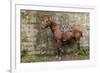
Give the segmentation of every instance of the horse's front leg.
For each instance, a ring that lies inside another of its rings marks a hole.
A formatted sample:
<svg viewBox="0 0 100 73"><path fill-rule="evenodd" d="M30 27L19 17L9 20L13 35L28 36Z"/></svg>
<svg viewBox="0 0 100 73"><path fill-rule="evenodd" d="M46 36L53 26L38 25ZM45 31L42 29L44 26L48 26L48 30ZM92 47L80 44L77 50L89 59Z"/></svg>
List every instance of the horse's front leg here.
<svg viewBox="0 0 100 73"><path fill-rule="evenodd" d="M57 40L56 42L57 50L57 54L56 59L57 57L60 61L61 60L62 54L61 49L62 51L61 46L62 45L61 40Z"/></svg>

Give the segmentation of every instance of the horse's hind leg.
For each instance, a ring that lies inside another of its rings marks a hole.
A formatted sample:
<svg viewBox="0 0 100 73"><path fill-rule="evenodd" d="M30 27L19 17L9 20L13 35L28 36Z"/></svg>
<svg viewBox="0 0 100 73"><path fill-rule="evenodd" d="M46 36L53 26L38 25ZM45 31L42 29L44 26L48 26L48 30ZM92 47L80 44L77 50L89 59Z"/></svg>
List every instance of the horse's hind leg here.
<svg viewBox="0 0 100 73"><path fill-rule="evenodd" d="M79 52L80 50L80 41L77 41L77 48Z"/></svg>
<svg viewBox="0 0 100 73"><path fill-rule="evenodd" d="M80 50L80 40L81 34L78 39L77 37L77 48L79 52Z"/></svg>
<svg viewBox="0 0 100 73"><path fill-rule="evenodd" d="M74 55L78 55L80 50L80 40L78 38L77 43L77 47L76 54Z"/></svg>

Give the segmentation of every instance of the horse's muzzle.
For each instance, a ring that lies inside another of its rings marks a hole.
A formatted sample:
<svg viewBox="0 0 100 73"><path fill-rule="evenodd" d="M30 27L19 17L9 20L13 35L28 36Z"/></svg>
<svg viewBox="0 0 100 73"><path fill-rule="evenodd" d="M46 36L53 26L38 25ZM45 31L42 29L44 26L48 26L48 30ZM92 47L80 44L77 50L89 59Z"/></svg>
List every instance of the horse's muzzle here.
<svg viewBox="0 0 100 73"><path fill-rule="evenodd" d="M41 27L41 29L44 29L45 28L42 24Z"/></svg>

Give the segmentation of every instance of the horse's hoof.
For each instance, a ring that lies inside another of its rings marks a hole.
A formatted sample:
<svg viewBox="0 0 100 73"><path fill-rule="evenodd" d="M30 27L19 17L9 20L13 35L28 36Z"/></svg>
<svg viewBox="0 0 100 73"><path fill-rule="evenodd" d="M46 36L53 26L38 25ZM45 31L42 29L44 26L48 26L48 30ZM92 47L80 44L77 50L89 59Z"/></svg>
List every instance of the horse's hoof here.
<svg viewBox="0 0 100 73"><path fill-rule="evenodd" d="M56 56L56 60L58 57L59 56Z"/></svg>
<svg viewBox="0 0 100 73"><path fill-rule="evenodd" d="M58 60L61 60L63 58L59 57Z"/></svg>

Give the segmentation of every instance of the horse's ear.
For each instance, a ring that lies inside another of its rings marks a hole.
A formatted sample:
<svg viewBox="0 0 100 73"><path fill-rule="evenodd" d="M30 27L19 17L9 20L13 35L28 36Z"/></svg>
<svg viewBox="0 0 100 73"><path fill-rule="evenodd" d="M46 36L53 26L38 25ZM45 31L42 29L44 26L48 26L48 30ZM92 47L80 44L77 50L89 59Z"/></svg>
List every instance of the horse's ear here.
<svg viewBox="0 0 100 73"><path fill-rule="evenodd" d="M49 15L48 20L52 21L52 16L50 16Z"/></svg>
<svg viewBox="0 0 100 73"><path fill-rule="evenodd" d="M44 18L44 19L49 20L53 19L51 17L46 15Z"/></svg>

